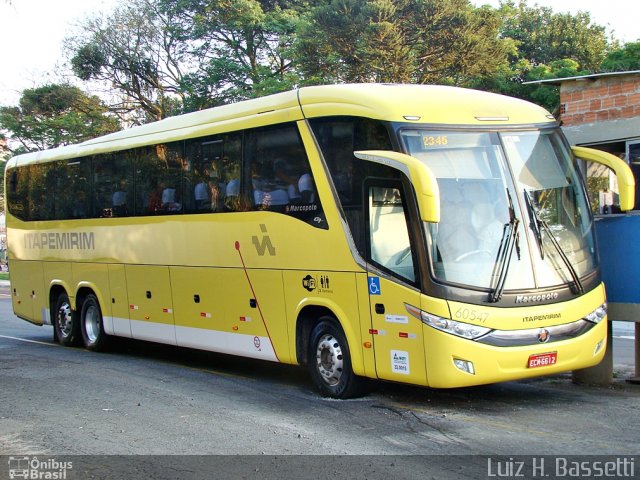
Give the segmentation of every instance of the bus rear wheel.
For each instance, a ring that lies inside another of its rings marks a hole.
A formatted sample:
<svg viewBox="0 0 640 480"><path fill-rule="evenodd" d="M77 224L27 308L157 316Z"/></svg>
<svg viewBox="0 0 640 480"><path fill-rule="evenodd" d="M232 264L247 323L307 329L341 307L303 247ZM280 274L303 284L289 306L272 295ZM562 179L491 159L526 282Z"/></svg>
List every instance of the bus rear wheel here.
<svg viewBox="0 0 640 480"><path fill-rule="evenodd" d="M79 325L77 315L73 310L70 303L68 295L65 292L58 295L55 306L54 321L54 334L62 346L74 346L78 344L79 338Z"/></svg>
<svg viewBox="0 0 640 480"><path fill-rule="evenodd" d="M323 317L311 332L308 353L308 364L311 376L316 386L323 396L342 399L357 397L364 393L364 379L357 376L353 373L349 349L345 335L335 321L329 317Z"/></svg>
<svg viewBox="0 0 640 480"><path fill-rule="evenodd" d="M105 351L108 341L108 336L104 331L103 318L98 300L94 294L88 294L82 303L80 318L82 338L86 348L93 351Z"/></svg>

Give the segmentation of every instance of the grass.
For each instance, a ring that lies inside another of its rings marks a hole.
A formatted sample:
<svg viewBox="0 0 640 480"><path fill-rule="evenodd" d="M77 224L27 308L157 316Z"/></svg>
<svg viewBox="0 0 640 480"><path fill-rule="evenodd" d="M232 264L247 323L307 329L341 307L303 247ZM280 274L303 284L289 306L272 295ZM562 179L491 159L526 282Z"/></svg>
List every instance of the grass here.
<svg viewBox="0 0 640 480"><path fill-rule="evenodd" d="M0 272L0 280L9 280L9 273L7 272Z"/></svg>

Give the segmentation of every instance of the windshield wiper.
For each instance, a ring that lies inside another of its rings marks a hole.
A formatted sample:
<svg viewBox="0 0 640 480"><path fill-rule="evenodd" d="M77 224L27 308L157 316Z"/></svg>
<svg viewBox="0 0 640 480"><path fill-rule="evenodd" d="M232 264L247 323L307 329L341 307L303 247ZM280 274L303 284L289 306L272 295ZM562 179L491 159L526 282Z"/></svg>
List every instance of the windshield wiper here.
<svg viewBox="0 0 640 480"><path fill-rule="evenodd" d="M544 259L544 252L542 235L540 227L540 220L536 212L531 198L528 192L524 189L524 196L530 220L530 227L534 233L540 252L541 259Z"/></svg>
<svg viewBox="0 0 640 480"><path fill-rule="evenodd" d="M545 220L539 217L537 212L534 207L529 193L524 189L524 195L531 220L531 227L535 234L539 244L542 259L544 259L543 242L541 230L544 230L551 243L569 272L573 282L570 286L575 294L583 293L584 289L576 270L558 242Z"/></svg>
<svg viewBox="0 0 640 480"><path fill-rule="evenodd" d="M498 302L502 296L514 248L515 247L518 258L520 261L519 235L516 230L520 221L516 218L512 198L508 189L506 189L509 203L509 214L510 218L509 223L504 224L503 234L496 258L496 262L491 276L496 279L495 283L489 296L489 302L492 303Z"/></svg>

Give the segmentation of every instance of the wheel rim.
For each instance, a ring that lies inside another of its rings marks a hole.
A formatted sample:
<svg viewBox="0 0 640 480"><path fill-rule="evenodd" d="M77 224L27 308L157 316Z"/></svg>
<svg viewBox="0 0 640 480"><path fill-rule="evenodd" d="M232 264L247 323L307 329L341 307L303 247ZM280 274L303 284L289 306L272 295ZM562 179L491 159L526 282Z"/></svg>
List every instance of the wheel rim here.
<svg viewBox="0 0 640 480"><path fill-rule="evenodd" d="M70 304L65 302L59 306L58 311L57 321L59 333L61 335L65 338L69 337L72 333L73 327L73 321L71 309Z"/></svg>
<svg viewBox="0 0 640 480"><path fill-rule="evenodd" d="M95 343L100 335L100 317L98 309L95 305L89 305L85 311L84 322L87 339L90 343Z"/></svg>
<svg viewBox="0 0 640 480"><path fill-rule="evenodd" d="M318 371L324 382L331 386L337 385L340 381L343 371L343 355L341 347L339 343L335 337L326 333L319 340L316 353Z"/></svg>

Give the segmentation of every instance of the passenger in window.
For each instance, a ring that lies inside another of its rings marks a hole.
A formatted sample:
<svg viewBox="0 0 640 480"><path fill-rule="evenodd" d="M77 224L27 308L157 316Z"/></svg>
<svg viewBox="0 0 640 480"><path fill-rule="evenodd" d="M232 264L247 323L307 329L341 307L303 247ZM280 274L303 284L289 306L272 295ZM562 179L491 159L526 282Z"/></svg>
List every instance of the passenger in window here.
<svg viewBox="0 0 640 480"><path fill-rule="evenodd" d="M305 204L313 203L315 200L315 188L313 178L310 173L306 173L302 175L298 181L298 191L300 192L301 202Z"/></svg>
<svg viewBox="0 0 640 480"><path fill-rule="evenodd" d="M262 174L264 167L254 161L251 165L252 189L253 189L254 203L257 209L264 209L264 197L265 193L264 190L265 180Z"/></svg>
<svg viewBox="0 0 640 480"><path fill-rule="evenodd" d="M231 160L226 156L222 158L223 174L225 180L227 180L226 184L221 184L221 186L224 190L225 195L224 202L225 209L229 211L240 211L240 168L239 163Z"/></svg>
<svg viewBox="0 0 640 480"><path fill-rule="evenodd" d="M278 160L272 164L268 162L263 163L261 171L261 175L260 190L254 190L254 199L258 209L271 209L275 207L287 205L290 201L288 190L288 186L286 174L282 160ZM280 176L276 169L280 169Z"/></svg>
<svg viewBox="0 0 640 480"><path fill-rule="evenodd" d="M290 202L295 202L301 198L298 189L298 177L295 173L291 171L290 165L283 159L277 159L274 163L275 180L279 185L283 186L286 191L288 197L286 202L280 205L285 205Z"/></svg>
<svg viewBox="0 0 640 480"><path fill-rule="evenodd" d="M261 190L263 186L265 180L263 176L264 168L262 165L255 162L251 163L251 168L252 186L254 190Z"/></svg>
<svg viewBox="0 0 640 480"><path fill-rule="evenodd" d="M163 189L161 198L162 206L162 211L173 213L181 211L181 203L177 201L176 196L176 188L167 187Z"/></svg>
<svg viewBox="0 0 640 480"><path fill-rule="evenodd" d="M119 183L116 186L116 190L113 194L112 199L112 206L113 216L127 216L127 204L126 183L126 179L121 179Z"/></svg>
<svg viewBox="0 0 640 480"><path fill-rule="evenodd" d="M75 201L72 208L72 218L87 218L87 200L85 191L79 190L75 196Z"/></svg>
<svg viewBox="0 0 640 480"><path fill-rule="evenodd" d="M239 195L240 191L240 181L238 178L234 178L227 183L225 191L227 197L236 197Z"/></svg>
<svg viewBox="0 0 640 480"><path fill-rule="evenodd" d="M162 208L162 196L165 186L163 182L158 182L155 189L149 192L147 200L147 213L156 214L161 212Z"/></svg>
<svg viewBox="0 0 640 480"><path fill-rule="evenodd" d="M204 176L200 181L194 188L194 196L195 200L196 210L201 211L210 211L212 204L210 195L211 191L209 176L209 171L205 169Z"/></svg>

